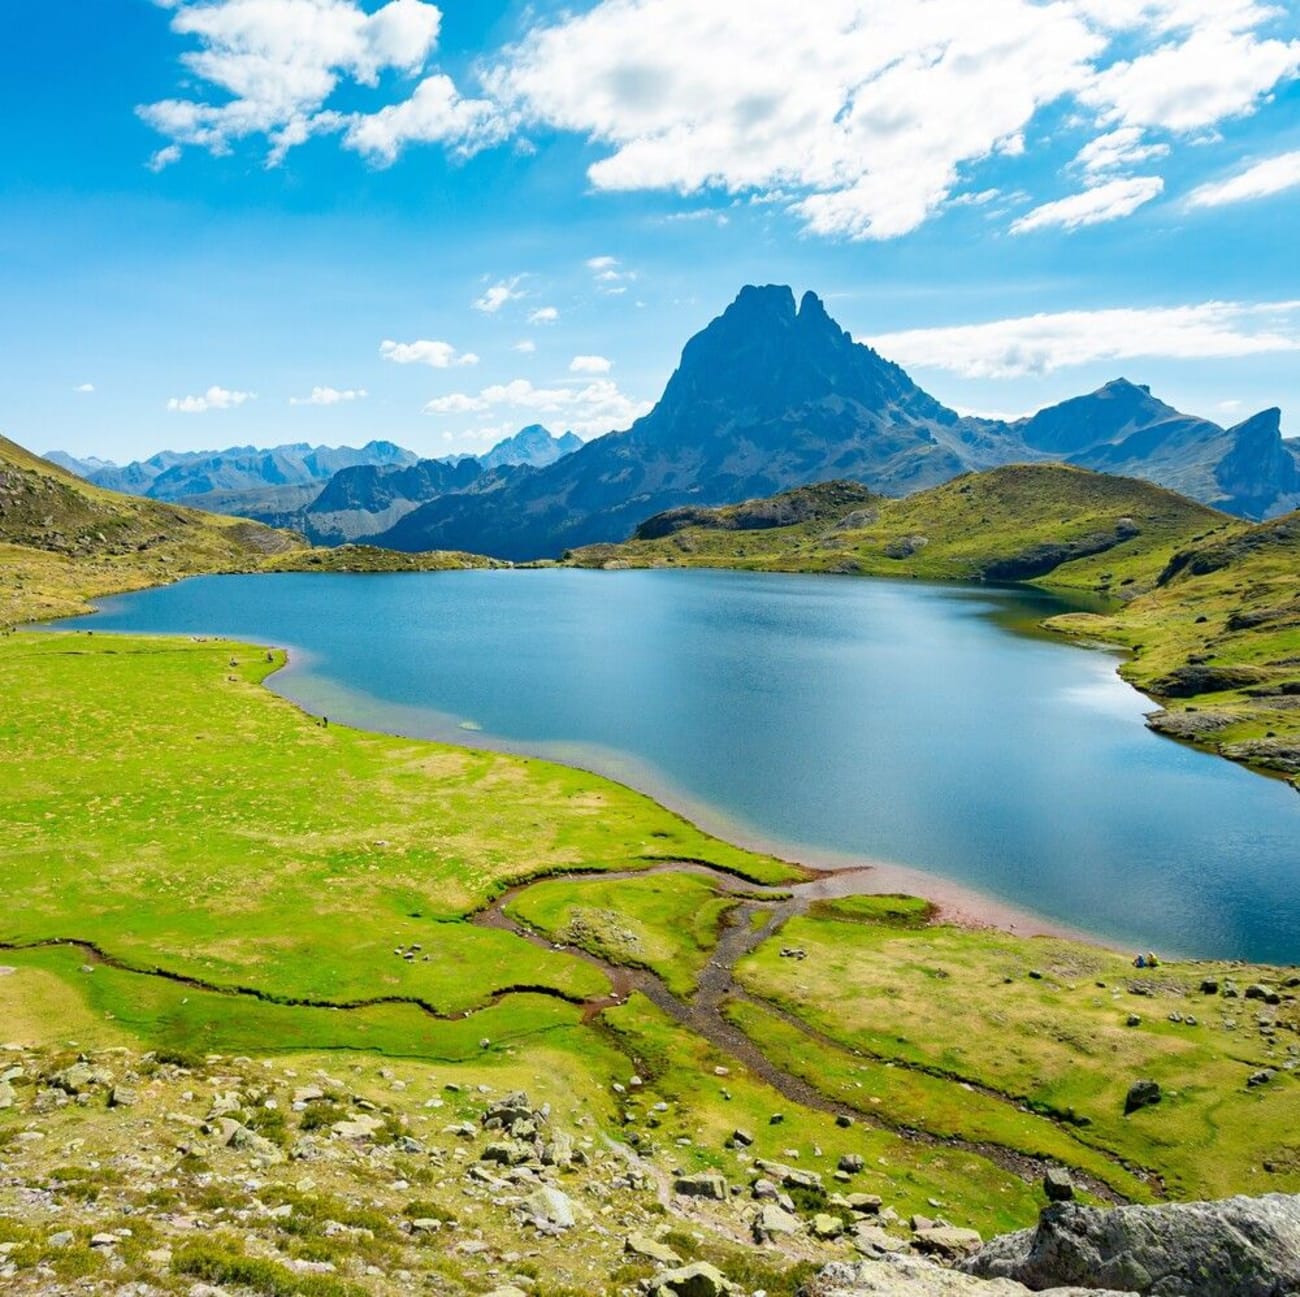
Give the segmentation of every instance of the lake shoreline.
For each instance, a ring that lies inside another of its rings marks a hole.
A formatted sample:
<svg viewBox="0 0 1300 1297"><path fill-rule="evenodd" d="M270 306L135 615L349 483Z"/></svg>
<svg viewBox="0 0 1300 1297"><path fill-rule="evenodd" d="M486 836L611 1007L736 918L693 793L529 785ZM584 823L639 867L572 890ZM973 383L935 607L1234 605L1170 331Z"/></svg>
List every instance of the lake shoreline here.
<svg viewBox="0 0 1300 1297"><path fill-rule="evenodd" d="M458 726L452 717L443 718L447 728L415 733L407 729L351 719L339 712L342 723L370 732L431 742L465 750L501 753L552 762L610 780L643 795L705 833L739 848L776 858L808 873L820 899L858 895L907 894L933 904L937 921L970 930L995 929L1023 937L1048 937L1082 942L1099 948L1121 953L1128 948L1118 939L1059 921L998 896L912 865L779 840L742 824L717 809L687 795L661 776L623 754L613 752L611 761L591 760L593 748L585 747L586 757L574 745L525 743ZM264 687L311 717L325 714L283 683L309 673L313 659L309 651L276 645L285 655L284 664L266 678ZM1170 950L1166 957L1178 957L1179 952Z"/></svg>

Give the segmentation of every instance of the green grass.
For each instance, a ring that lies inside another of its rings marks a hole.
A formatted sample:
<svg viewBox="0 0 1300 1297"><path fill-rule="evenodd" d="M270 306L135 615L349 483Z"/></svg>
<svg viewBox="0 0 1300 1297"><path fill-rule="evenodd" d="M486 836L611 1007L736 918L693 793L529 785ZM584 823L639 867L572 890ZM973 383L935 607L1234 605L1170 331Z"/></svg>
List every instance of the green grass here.
<svg viewBox="0 0 1300 1297"><path fill-rule="evenodd" d="M864 1156L865 1170L853 1178L850 1190L881 1194L904 1217L913 1212L928 1212L931 1197L945 1203L950 1220L988 1233L1019 1226L1033 1219L1040 1204L1039 1191L982 1155L956 1147L918 1143L862 1123L847 1129L839 1127L831 1114L801 1108L703 1040L678 1025L638 994L605 1015L605 1019L647 1080L647 1090L630 1109L635 1119L624 1127L624 1140L636 1133L643 1147L670 1148L674 1162L687 1170L719 1169L734 1183L747 1184L756 1174L743 1151L725 1148L733 1129L745 1128L755 1139L747 1154L821 1173L829 1190L838 1187L832 1178L841 1155L852 1152ZM653 1113L655 1100L669 1104L666 1114ZM670 1147L682 1136L691 1140L690 1146ZM768 1120L775 1112L784 1115L779 1125ZM729 1070L720 1078L714 1070L720 1065Z"/></svg>
<svg viewBox="0 0 1300 1297"><path fill-rule="evenodd" d="M509 903L508 914L554 940L577 946L617 965L647 968L659 974L674 993L688 997L695 989L698 977L716 945L720 928L737 901L719 893L707 880L685 873L664 873L631 880L552 880L532 886Z"/></svg>
<svg viewBox="0 0 1300 1297"><path fill-rule="evenodd" d="M995 565L1035 560L1042 569L1031 576L1055 586L1104 593L1126 591L1126 585L1153 578L1177 549L1199 534L1236 525L1228 516L1145 482L1055 465L1019 465L966 476L905 498L849 498L841 482L790 492L771 501L813 496L810 519L785 526L731 529L731 516L750 506L695 511L703 521L666 537L575 551L570 562L598 566L613 560L627 565L742 567L756 570L834 572L960 581L995 575ZM1091 556L1071 557L1071 544L1082 550L1105 544L1105 549ZM1123 519L1135 527L1131 535L1115 531Z"/></svg>
<svg viewBox="0 0 1300 1297"><path fill-rule="evenodd" d="M92 942L136 968L161 967L222 986L246 986L278 1000L348 1002L385 997L415 998L444 1014L482 1006L496 990L546 986L576 999L605 993L605 978L584 962L512 936L456 921L513 882L557 872L641 868L657 857L701 858L757 880L791 878L790 867L710 838L640 795L592 775L541 762L317 725L311 718L258 686L281 657L244 646L62 634L25 634L0 640L0 690L9 703L0 721L0 758L8 775L0 789L0 875L8 896L23 898L0 918L0 940L19 943L70 937ZM397 953L421 946L412 961Z"/></svg>
<svg viewBox="0 0 1300 1297"><path fill-rule="evenodd" d="M1082 1166L1080 1145L1159 1171L1174 1197L1198 1197L1246 1191L1300 1190L1289 1132L1300 1128L1300 1078L1281 1070L1274 1084L1248 1090L1244 1081L1257 1068L1280 1065L1285 1055L1259 1035L1254 1002L1203 995L1198 987L1205 976L1236 979L1242 987L1270 971L1210 964L1166 964L1144 977L1122 956L1076 943L938 926L920 930L807 917L794 919L739 965L738 978L746 988L866 1059L908 1065L931 1073L876 1072L885 1104L903 1104L925 1128L937 1130L945 1101L962 1081L984 1086L1058 1119L1077 1149L1062 1159ZM795 1063L807 1044L782 1024L751 1013L745 1029ZM1157 1079L1167 1096L1157 1107L1125 1117L1123 1111L1126 1089L1136 1078ZM982 1101L968 1093L959 1113L942 1119L974 1122ZM1034 1137L1025 1128L1007 1138L990 1129L989 1138L1027 1148ZM779 958L783 945L799 945L807 954L802 962ZM843 1088L843 1080L819 1057L831 1085ZM1168 1021L1170 1013L1196 1017L1195 1026ZM1276 1175L1262 1170L1266 1160L1286 1164ZM1134 985L1153 988L1153 996L1131 994ZM1143 1019L1139 1027L1126 1026L1130 1013ZM1294 1003L1283 1017L1295 1024Z"/></svg>

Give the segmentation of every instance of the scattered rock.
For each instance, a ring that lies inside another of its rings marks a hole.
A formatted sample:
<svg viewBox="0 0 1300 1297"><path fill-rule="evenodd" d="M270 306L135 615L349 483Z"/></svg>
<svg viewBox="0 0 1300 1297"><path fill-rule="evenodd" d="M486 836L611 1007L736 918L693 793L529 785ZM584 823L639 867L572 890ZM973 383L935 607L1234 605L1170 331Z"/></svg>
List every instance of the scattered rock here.
<svg viewBox="0 0 1300 1297"><path fill-rule="evenodd" d="M526 1217L535 1225L563 1229L572 1228L576 1223L576 1214L573 1202L564 1192L551 1186L543 1186L524 1199L521 1207Z"/></svg>
<svg viewBox="0 0 1300 1297"><path fill-rule="evenodd" d="M1144 1079L1135 1082L1130 1086L1125 1099L1124 1111L1127 1115L1146 1107L1152 1106L1161 1102L1162 1092L1159 1083L1150 1079Z"/></svg>
<svg viewBox="0 0 1300 1297"><path fill-rule="evenodd" d="M752 1229L755 1239L759 1242L767 1242L779 1235L789 1236L798 1233L802 1227L802 1223L798 1217L774 1203L766 1203L755 1215L752 1222Z"/></svg>
<svg viewBox="0 0 1300 1297"><path fill-rule="evenodd" d="M708 1198L723 1201L727 1199L727 1182L721 1174L714 1172L702 1172L677 1177L674 1184L674 1192L687 1196Z"/></svg>
<svg viewBox="0 0 1300 1297"><path fill-rule="evenodd" d="M1051 1167L1047 1170L1043 1179L1043 1185L1044 1191L1049 1201L1059 1202L1072 1200L1074 1196L1074 1186L1070 1174L1062 1168Z"/></svg>
<svg viewBox="0 0 1300 1297"><path fill-rule="evenodd" d="M817 1213L811 1222L810 1229L814 1236L820 1239L828 1240L840 1237L844 1231L844 1222L840 1217L827 1213Z"/></svg>
<svg viewBox="0 0 1300 1297"><path fill-rule="evenodd" d="M624 1249L626 1253L667 1265L680 1266L683 1260L672 1248L642 1233L632 1233L627 1236L624 1242Z"/></svg>
<svg viewBox="0 0 1300 1297"><path fill-rule="evenodd" d="M730 1282L716 1267L704 1262L698 1262L681 1268L664 1272L651 1281L649 1293L665 1297L670 1294L674 1297L738 1297L742 1290Z"/></svg>
<svg viewBox="0 0 1300 1297"><path fill-rule="evenodd" d="M936 1226L915 1231L913 1243L920 1251L938 1255L948 1259L957 1259L975 1253L981 1246L983 1241L979 1233L973 1230L947 1226Z"/></svg>

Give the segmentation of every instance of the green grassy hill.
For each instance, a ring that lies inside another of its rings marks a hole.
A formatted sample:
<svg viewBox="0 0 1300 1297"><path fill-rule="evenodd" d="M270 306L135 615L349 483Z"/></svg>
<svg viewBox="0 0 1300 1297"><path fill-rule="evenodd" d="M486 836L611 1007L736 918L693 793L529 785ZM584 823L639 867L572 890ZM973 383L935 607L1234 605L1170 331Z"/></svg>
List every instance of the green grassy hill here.
<svg viewBox="0 0 1300 1297"><path fill-rule="evenodd" d="M584 566L721 566L784 571L817 571L957 580L1034 581L1103 592L1120 592L1139 582L1151 582L1178 549L1195 539L1240 525L1227 516L1150 483L1055 465L1011 466L966 476L903 499L882 498L853 483L832 482L720 509L678 509L647 520L628 544L572 551L568 561Z"/></svg>
<svg viewBox="0 0 1300 1297"><path fill-rule="evenodd" d="M241 519L219 517L186 508L118 494L97 488L0 436L0 624L85 611L87 598L147 586L202 572L256 569L267 556L284 554L304 545L300 537Z"/></svg>
<svg viewBox="0 0 1300 1297"><path fill-rule="evenodd" d="M98 488L0 436L0 626L85 612L94 597L157 585L202 573L301 570L364 571L439 570L491 564L478 556L444 553L401 555L364 546L314 551L300 535L240 518L227 517Z"/></svg>
<svg viewBox="0 0 1300 1297"><path fill-rule="evenodd" d="M1121 672L1134 684L1165 703L1165 711L1152 719L1153 726L1171 736L1211 746L1227 756L1300 779L1300 512L1254 526L1234 526L1182 549L1158 574L1153 589L1112 615L1078 614L1054 620L1057 628L1119 644L1131 653Z"/></svg>

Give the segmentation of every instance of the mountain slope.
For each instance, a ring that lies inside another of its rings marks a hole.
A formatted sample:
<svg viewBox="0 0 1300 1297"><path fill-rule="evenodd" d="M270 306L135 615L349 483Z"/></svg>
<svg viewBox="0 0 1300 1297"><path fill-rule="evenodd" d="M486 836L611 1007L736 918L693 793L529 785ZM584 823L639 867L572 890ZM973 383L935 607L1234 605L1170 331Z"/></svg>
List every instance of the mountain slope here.
<svg viewBox="0 0 1300 1297"><path fill-rule="evenodd" d="M116 494L94 486L0 436L0 624L82 610L88 597L111 591L137 588L200 572L246 570L259 566L264 558L301 547L301 538L245 519L218 517L183 507Z"/></svg>
<svg viewBox="0 0 1300 1297"><path fill-rule="evenodd" d="M302 528L314 543L330 544L346 543L384 531L424 501L451 492L464 491L484 472L477 460L471 458L457 461L425 460L403 467L364 465L339 471L301 511Z"/></svg>
<svg viewBox="0 0 1300 1297"><path fill-rule="evenodd" d="M1124 379L1015 423L959 416L919 388L904 371L839 329L814 293L797 305L788 287L746 287L726 311L688 342L656 408L628 430L599 438L557 463L506 481L482 479L464 491L430 500L372 540L401 549L469 548L513 559L553 557L567 548L623 540L644 517L681 505L713 506L831 479L854 479L887 496L905 496L972 470L1048 459L1156 482L1203 501L1249 516L1266 516L1300 502L1300 457L1294 444L1283 441L1277 411L1265 412L1231 430L1177 411Z"/></svg>
<svg viewBox="0 0 1300 1297"><path fill-rule="evenodd" d="M1300 788L1300 511L1255 526L1236 524L1182 547L1159 574L1153 588L1115 615L1077 615L1056 620L1061 628L1090 638L1104 638L1130 650L1121 673L1141 690L1165 701L1165 710L1150 719L1153 727L1171 736L1208 745L1225 756L1293 776Z"/></svg>

